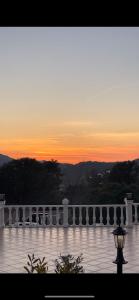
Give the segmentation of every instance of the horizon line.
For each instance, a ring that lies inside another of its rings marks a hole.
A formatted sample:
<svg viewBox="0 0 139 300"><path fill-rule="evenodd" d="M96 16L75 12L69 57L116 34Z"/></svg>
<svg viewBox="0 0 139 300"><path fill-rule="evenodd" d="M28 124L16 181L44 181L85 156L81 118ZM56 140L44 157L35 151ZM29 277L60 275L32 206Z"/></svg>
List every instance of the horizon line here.
<svg viewBox="0 0 139 300"><path fill-rule="evenodd" d="M34 157L25 156L23 157L15 158L11 156L9 156L5 154L0 153L0 155L5 156L11 159L16 160L28 158L30 159L34 159L41 162L44 161L57 161L57 163L62 164L67 164L76 165L82 163L92 162L95 163L93 162L98 163L116 163L130 161L138 160L139 159L138 157L133 159L122 160L110 161L104 161L92 160L80 161L75 163L65 162L61 162L56 159L52 158L48 160L43 159L41 160L38 159Z"/></svg>

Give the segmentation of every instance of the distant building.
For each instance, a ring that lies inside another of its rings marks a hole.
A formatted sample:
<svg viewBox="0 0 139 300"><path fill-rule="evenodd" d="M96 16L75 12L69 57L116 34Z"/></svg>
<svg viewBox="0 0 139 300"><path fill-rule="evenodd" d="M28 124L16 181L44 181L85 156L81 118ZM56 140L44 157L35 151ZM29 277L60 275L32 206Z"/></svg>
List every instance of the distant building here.
<svg viewBox="0 0 139 300"><path fill-rule="evenodd" d="M105 171L106 174L110 174L111 173L111 169L110 171L109 169Z"/></svg>
<svg viewBox="0 0 139 300"><path fill-rule="evenodd" d="M105 175L102 173L97 173L98 178L99 177L103 177Z"/></svg>

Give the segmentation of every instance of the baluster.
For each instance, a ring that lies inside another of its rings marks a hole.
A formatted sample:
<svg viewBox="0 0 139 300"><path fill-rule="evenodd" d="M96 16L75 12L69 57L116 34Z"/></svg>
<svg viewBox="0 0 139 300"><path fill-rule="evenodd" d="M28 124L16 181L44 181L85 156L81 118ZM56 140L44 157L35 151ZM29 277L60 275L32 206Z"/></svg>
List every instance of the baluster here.
<svg viewBox="0 0 139 300"><path fill-rule="evenodd" d="M53 225L52 218L52 207L49 207L49 215L50 221L49 226L52 226Z"/></svg>
<svg viewBox="0 0 139 300"><path fill-rule="evenodd" d="M100 225L103 225L103 221L102 212L102 205L100 208Z"/></svg>
<svg viewBox="0 0 139 300"><path fill-rule="evenodd" d="M38 214L39 207L37 205L36 210L36 222L38 226L39 224L39 212Z"/></svg>
<svg viewBox="0 0 139 300"><path fill-rule="evenodd" d="M96 207L93 207L93 226L96 226Z"/></svg>
<svg viewBox="0 0 139 300"><path fill-rule="evenodd" d="M11 212L12 208L10 206L9 208L9 226L13 225L12 224L12 216Z"/></svg>
<svg viewBox="0 0 139 300"><path fill-rule="evenodd" d="M107 205L107 226L111 225L110 224L109 219L109 207Z"/></svg>
<svg viewBox="0 0 139 300"><path fill-rule="evenodd" d="M63 211L60 207L59 210L59 226L63 225L62 224L63 216Z"/></svg>
<svg viewBox="0 0 139 300"><path fill-rule="evenodd" d="M137 212L137 205L134 205L135 211L135 221L134 221L136 225L138 223Z"/></svg>
<svg viewBox="0 0 139 300"><path fill-rule="evenodd" d="M75 207L72 207L73 216L72 221L72 225L75 226Z"/></svg>
<svg viewBox="0 0 139 300"><path fill-rule="evenodd" d="M19 207L16 207L16 220L15 220L17 224L19 221ZM18 224L15 225L18 226Z"/></svg>
<svg viewBox="0 0 139 300"><path fill-rule="evenodd" d="M57 205L56 210L56 224L58 227L59 223L59 209Z"/></svg>
<svg viewBox="0 0 139 300"><path fill-rule="evenodd" d="M121 226L125 225L124 224L123 211L123 207L122 206L120 207L121 211Z"/></svg>
<svg viewBox="0 0 139 300"><path fill-rule="evenodd" d="M29 207L29 217L30 227L32 224L32 207Z"/></svg>
<svg viewBox="0 0 139 300"><path fill-rule="evenodd" d="M86 226L89 226L89 214L88 213L89 207L86 207Z"/></svg>
<svg viewBox="0 0 139 300"><path fill-rule="evenodd" d="M72 207L73 211L73 220L72 225L75 226L76 225L75 220L75 211L76 207Z"/></svg>
<svg viewBox="0 0 139 300"><path fill-rule="evenodd" d="M45 219L45 207L43 207L43 218L42 222L43 226L46 226L46 222L47 214Z"/></svg>
<svg viewBox="0 0 139 300"><path fill-rule="evenodd" d="M117 224L117 223L116 220L117 222L116 210L116 206L114 206L114 226L118 225Z"/></svg>
<svg viewBox="0 0 139 300"><path fill-rule="evenodd" d="M82 226L82 208L83 207L79 206L79 225Z"/></svg>
<svg viewBox="0 0 139 300"><path fill-rule="evenodd" d="M43 217L42 210L40 207L39 210L40 208L39 213L39 226L42 226L42 221Z"/></svg>
<svg viewBox="0 0 139 300"><path fill-rule="evenodd" d="M22 207L23 215L23 226L25 226L25 207Z"/></svg>

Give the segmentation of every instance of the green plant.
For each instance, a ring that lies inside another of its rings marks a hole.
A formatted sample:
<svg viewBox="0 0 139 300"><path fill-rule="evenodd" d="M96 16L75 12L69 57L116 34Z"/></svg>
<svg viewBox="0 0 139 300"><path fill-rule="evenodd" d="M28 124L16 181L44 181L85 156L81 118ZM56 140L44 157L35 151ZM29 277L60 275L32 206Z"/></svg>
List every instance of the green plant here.
<svg viewBox="0 0 139 300"><path fill-rule="evenodd" d="M42 261L39 257L38 262L35 268L35 269L37 272L38 273L47 273L48 269L47 262L45 262L45 257L43 257Z"/></svg>
<svg viewBox="0 0 139 300"><path fill-rule="evenodd" d="M28 266L24 266L24 269L29 273L34 273L36 270L36 273L47 273L48 269L47 262L46 263L45 258L44 256L42 260L39 258L35 258L34 254L31 255L33 256L28 255L29 262L28 260L27 265Z"/></svg>
<svg viewBox="0 0 139 300"><path fill-rule="evenodd" d="M82 273L84 272L83 267L84 266L80 266L80 262L81 263L83 259L82 254L75 259L72 255L69 254L65 256L60 255L58 260L57 258L55 261L56 267L55 272L58 273Z"/></svg>

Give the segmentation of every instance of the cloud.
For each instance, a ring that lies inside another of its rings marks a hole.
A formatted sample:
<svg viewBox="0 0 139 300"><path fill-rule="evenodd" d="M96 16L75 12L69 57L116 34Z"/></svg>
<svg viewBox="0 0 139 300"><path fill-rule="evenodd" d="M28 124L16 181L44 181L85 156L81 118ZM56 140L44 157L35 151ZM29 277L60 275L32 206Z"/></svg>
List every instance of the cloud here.
<svg viewBox="0 0 139 300"><path fill-rule="evenodd" d="M68 126L77 127L87 127L96 125L96 123L92 121L66 121L68 122L64 122L64 125Z"/></svg>
<svg viewBox="0 0 139 300"><path fill-rule="evenodd" d="M122 138L127 137L125 138L129 137L132 138L130 137L135 137L139 135L139 131L133 131L129 132L128 131L124 132L103 132L89 133L85 136L88 137L97 137L97 136L101 138L101 137L106 138L104 137L108 138L106 137L120 138L120 137Z"/></svg>

